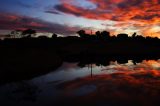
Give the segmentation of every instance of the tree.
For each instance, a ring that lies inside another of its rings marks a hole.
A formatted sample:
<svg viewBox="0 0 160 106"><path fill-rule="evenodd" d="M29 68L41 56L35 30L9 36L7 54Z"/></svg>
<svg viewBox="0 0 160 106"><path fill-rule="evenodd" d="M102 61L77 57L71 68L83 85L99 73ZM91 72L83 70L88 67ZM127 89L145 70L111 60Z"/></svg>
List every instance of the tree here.
<svg viewBox="0 0 160 106"><path fill-rule="evenodd" d="M96 37L100 39L101 37L102 39L101 33L102 32L98 31L96 33Z"/></svg>
<svg viewBox="0 0 160 106"><path fill-rule="evenodd" d="M135 32L132 36L134 39L136 37L137 33Z"/></svg>
<svg viewBox="0 0 160 106"><path fill-rule="evenodd" d="M128 34L123 33L125 34L121 33L123 34L118 34L117 37L119 39L127 39L128 38Z"/></svg>
<svg viewBox="0 0 160 106"><path fill-rule="evenodd" d="M52 38L57 38L59 36L57 34L53 33Z"/></svg>
<svg viewBox="0 0 160 106"><path fill-rule="evenodd" d="M101 32L101 35L103 39L109 39L110 37L110 32L106 31L102 31L104 32Z"/></svg>
<svg viewBox="0 0 160 106"><path fill-rule="evenodd" d="M77 32L81 38L85 38L86 34L84 30L81 30Z"/></svg>
<svg viewBox="0 0 160 106"><path fill-rule="evenodd" d="M36 34L36 30L28 29L27 29L23 31L22 34L24 36L29 37L33 37L31 36Z"/></svg>

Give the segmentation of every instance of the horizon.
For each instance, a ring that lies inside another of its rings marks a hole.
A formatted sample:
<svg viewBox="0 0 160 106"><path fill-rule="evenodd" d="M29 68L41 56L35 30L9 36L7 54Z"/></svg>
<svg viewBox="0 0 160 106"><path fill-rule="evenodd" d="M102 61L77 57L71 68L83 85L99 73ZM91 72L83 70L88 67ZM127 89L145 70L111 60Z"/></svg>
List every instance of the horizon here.
<svg viewBox="0 0 160 106"><path fill-rule="evenodd" d="M51 38L53 34L59 35L56 37L64 37L75 36L79 37L81 36L77 33L78 31L74 33L71 35L66 35L68 36L65 35L52 32L37 32L35 29L36 32L34 36L34 37L45 36ZM153 36L147 35L149 36L138 34L137 32L129 33L122 32L115 34L114 34L111 32L107 31L107 32L111 33L110 34L110 37L115 36L116 37L120 34L126 34L129 36L127 37L132 37L134 33L135 34L137 35L135 36L141 36L145 38L147 37L156 38L160 39L160 36ZM97 30L98 31L88 30L84 30L86 34L90 35L91 36L97 36L96 33L97 32L99 31L100 32L106 31L107 30L101 30L103 31ZM4 34L0 33L0 38L3 38L1 39L6 38L7 38L7 35L11 35L12 37L11 33L12 31L16 31L17 30L5 31L4 29L3 33L4 31ZM27 30L27 28L25 29L21 30L23 29L16 29L22 32L26 30ZM81 30L83 30L82 28ZM15 35L16 37L16 34Z"/></svg>
<svg viewBox="0 0 160 106"><path fill-rule="evenodd" d="M51 32L63 35L63 36L74 35L76 31L83 29L88 31L92 30L95 32L99 30L101 31L105 30L111 32L113 36L119 33L124 33L131 34L136 32L140 35L156 37L160 37L160 24L159 26L160 18L160 1L156 0L135 0L131 1L125 0L83 0L81 2L77 0L35 0L37 1L31 0L26 1L18 0L11 1L9 0L2 0L0 7L0 16L2 17L0 20L1 25L0 26L0 33L6 33L5 31L11 31L17 29L25 29L30 28L42 32Z"/></svg>
<svg viewBox="0 0 160 106"><path fill-rule="evenodd" d="M86 104L90 106L135 106L139 105L144 106L155 106L160 105L160 49L160 0L0 0L0 54L1 58L0 65L0 106L73 106L85 106Z"/></svg>

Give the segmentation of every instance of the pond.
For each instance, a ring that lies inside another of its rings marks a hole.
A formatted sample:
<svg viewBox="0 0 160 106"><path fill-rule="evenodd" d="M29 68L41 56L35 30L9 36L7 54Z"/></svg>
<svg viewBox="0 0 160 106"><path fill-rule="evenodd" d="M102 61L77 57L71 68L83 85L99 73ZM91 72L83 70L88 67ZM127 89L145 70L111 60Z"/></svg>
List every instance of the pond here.
<svg viewBox="0 0 160 106"><path fill-rule="evenodd" d="M159 100L160 94L160 60L144 60L140 63L134 63L129 59L127 63L121 64L116 61L110 61L109 65L105 66L93 64L85 64L83 67L78 64L80 63L70 63L64 62L62 66L55 70L47 74L27 80L9 83L0 86L0 106L4 106L8 105L9 106L13 105L18 106L45 106L43 105L50 106L69 105L80 106L84 105L103 106L107 106L136 105L147 106L156 105L160 104Z"/></svg>

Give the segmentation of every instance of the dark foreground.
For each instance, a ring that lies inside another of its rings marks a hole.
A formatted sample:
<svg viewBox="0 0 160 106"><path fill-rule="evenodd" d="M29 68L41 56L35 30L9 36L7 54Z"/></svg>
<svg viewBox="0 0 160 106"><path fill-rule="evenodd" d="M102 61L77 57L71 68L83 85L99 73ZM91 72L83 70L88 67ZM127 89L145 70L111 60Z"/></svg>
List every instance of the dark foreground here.
<svg viewBox="0 0 160 106"><path fill-rule="evenodd" d="M0 86L0 101L1 99L0 105L3 106L63 106L84 106L88 105L97 106L159 106L160 104L159 100L160 96L160 60L154 61L156 60L143 60L142 62L135 64L132 61L128 61L127 63L120 64L116 62L110 62L110 64L106 66L98 66L95 64L88 64L80 67L78 62L76 63L68 63L64 62L61 67L55 70L51 71L47 74L43 74L37 70L39 74L38 74L27 80L22 79L15 82L9 82ZM20 74L16 76L14 77L20 76Z"/></svg>
<svg viewBox="0 0 160 106"><path fill-rule="evenodd" d="M122 106L126 105L137 106L147 106L160 105L159 99L160 97L160 62L158 59L160 58L159 43L152 43L148 41L137 42L131 40L129 41L123 40L117 41L91 40L82 39L75 37L69 37L67 38L57 38L53 39L43 38L38 38L8 39L0 42L1 55L0 68L0 99L4 101L1 102L2 106L14 104L18 106L26 106L30 105L39 106L67 105L80 106L86 105L101 106ZM128 62L128 60L132 60L132 62Z"/></svg>
<svg viewBox="0 0 160 106"><path fill-rule="evenodd" d="M139 39L141 40L123 39L100 40L94 39L86 39L75 37L67 37L65 38L30 38L12 39L8 39L1 41L0 42L0 48L1 52L0 53L1 57L0 66L1 70L0 71L0 83L2 83L24 79L28 79L33 77L35 76L42 75L61 66L64 61L67 62L78 62L80 67L81 66L85 66L87 64L95 63L98 65L104 65L104 66L108 65L110 61L117 61L120 63L125 63L129 60L133 60L134 64L135 64L142 61L147 59L148 60L152 59L156 60L159 59L160 50L159 49L160 46L159 39L155 39L154 38L155 42L149 40Z"/></svg>

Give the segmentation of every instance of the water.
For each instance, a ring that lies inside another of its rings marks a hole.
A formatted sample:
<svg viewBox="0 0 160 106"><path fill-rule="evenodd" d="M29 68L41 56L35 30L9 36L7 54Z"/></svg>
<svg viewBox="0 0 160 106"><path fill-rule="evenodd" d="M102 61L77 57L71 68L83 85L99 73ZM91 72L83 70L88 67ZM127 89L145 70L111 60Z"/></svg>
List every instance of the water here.
<svg viewBox="0 0 160 106"><path fill-rule="evenodd" d="M36 106L40 106L47 105L45 106L62 105L82 105L86 104L90 105L103 106L131 105L148 105L159 104L160 90L160 60L154 61L156 60L145 60L141 63L133 64L132 60L129 60L128 63L122 64L115 62L110 62L110 65L106 66L97 66L94 64L88 64L83 67L79 67L77 63L63 63L63 65L55 71L48 73L48 74L27 80L16 82L10 83L0 86L0 106L12 105L21 106L28 106L32 105Z"/></svg>

